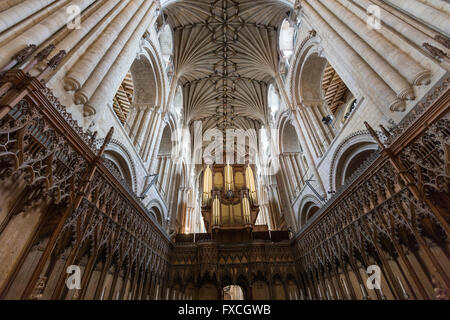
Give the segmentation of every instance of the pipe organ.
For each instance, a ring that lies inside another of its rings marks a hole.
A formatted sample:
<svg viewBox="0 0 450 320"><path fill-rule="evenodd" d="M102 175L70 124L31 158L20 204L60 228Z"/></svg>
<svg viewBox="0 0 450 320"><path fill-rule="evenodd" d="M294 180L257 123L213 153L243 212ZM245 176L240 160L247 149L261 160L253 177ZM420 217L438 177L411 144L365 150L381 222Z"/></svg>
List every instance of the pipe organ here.
<svg viewBox="0 0 450 320"><path fill-rule="evenodd" d="M245 165L214 164L212 165L206 165L203 172L203 193L202 214L207 232L212 234L213 239L228 242L236 242L250 240L259 211L256 189L252 165Z"/></svg>

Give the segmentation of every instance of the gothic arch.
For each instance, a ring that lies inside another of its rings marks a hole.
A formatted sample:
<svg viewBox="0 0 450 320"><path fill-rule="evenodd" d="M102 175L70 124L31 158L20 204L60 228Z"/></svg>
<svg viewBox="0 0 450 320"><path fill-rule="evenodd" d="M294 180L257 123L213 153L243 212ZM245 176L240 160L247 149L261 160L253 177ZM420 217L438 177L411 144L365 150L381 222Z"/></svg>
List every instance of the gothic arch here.
<svg viewBox="0 0 450 320"><path fill-rule="evenodd" d="M303 151L302 150L299 138L295 127L290 120L286 119L283 124L281 128L280 140L281 152L282 153L299 152Z"/></svg>
<svg viewBox="0 0 450 320"><path fill-rule="evenodd" d="M162 106L165 102L165 88L164 69L161 60L160 55L152 43L145 41L141 51L137 59L133 63L130 70L133 78L135 97L134 95L133 103L138 106L140 105L153 106Z"/></svg>
<svg viewBox="0 0 450 320"><path fill-rule="evenodd" d="M361 164L370 157L370 155L378 149L377 144L368 131L364 130L365 131L357 131L346 138L337 148L332 157L330 168L330 190L337 191L338 188L344 185L346 180L350 177L352 171L356 171Z"/></svg>
<svg viewBox="0 0 450 320"><path fill-rule="evenodd" d="M322 205L319 199L316 197L312 195L306 195L302 200L299 207L298 218L297 216L298 221L297 221L299 229L303 227L317 211L319 211Z"/></svg>
<svg viewBox="0 0 450 320"><path fill-rule="evenodd" d="M120 120L124 125L130 137L135 145L141 144L141 138L147 133L144 129L148 118L148 112L153 112L159 108L165 107L167 93L166 90L166 81L164 68L161 62L161 54L155 47L155 45L144 36L140 43L140 49L137 57L131 65L130 70L116 94L114 101L115 111ZM126 104L125 108L118 106L125 98ZM144 152L145 147L140 151ZM145 155L141 154L142 158Z"/></svg>
<svg viewBox="0 0 450 320"><path fill-rule="evenodd" d="M155 199L150 202L147 207L150 208L149 210L153 215L157 222L163 227L165 227L165 224L167 216L167 212L158 200Z"/></svg>
<svg viewBox="0 0 450 320"><path fill-rule="evenodd" d="M137 181L136 168L133 160L130 154L124 145L119 141L113 138L105 151L105 158L112 162L117 168L125 182L136 192L137 190ZM99 141L100 145L103 141L103 138Z"/></svg>
<svg viewBox="0 0 450 320"><path fill-rule="evenodd" d="M320 100L321 93L320 92L320 84L322 73L315 70L314 75L310 75L315 78L310 80L314 82L311 84L305 83L307 77L304 77L305 71L313 69L315 67L324 69L326 64L326 59L321 57L322 53L319 42L319 39L314 31L310 31L309 34L297 48L294 59L295 63L292 68L292 71L290 75L291 81L290 93L293 104L297 106L306 100L304 94L306 88L312 88L311 90L310 96ZM303 87L304 83L306 85L305 90Z"/></svg>
<svg viewBox="0 0 450 320"><path fill-rule="evenodd" d="M160 143L159 150L157 150L158 154L158 155L165 154L171 154L174 147L174 141L172 141L172 136L176 129L176 125L173 117L172 114L168 114L167 119L163 128L162 129L161 141Z"/></svg>
<svg viewBox="0 0 450 320"><path fill-rule="evenodd" d="M337 72L328 60L324 57L323 50L320 44L320 40L316 35L315 31L312 30L299 46L296 52L296 61L291 74L290 92L294 105L298 106L303 103L307 105L320 105L325 101L328 107L326 113L330 112L335 116L353 95Z"/></svg>
<svg viewBox="0 0 450 320"><path fill-rule="evenodd" d="M321 57L316 47L312 50L310 50L305 58L305 61L300 71L298 92L300 100L305 102L312 101L319 101L323 99L322 86L322 78L327 62L325 58Z"/></svg>

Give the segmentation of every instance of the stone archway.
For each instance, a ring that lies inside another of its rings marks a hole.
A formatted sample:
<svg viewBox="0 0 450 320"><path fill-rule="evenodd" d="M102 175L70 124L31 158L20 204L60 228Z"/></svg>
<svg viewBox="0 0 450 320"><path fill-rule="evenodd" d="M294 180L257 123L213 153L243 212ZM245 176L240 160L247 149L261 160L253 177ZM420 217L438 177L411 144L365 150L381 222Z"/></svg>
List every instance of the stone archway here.
<svg viewBox="0 0 450 320"><path fill-rule="evenodd" d="M348 180L361 166L368 159L379 149L375 141L367 131L359 131L346 138L337 148L333 156L330 167L330 189L336 191L345 184Z"/></svg>
<svg viewBox="0 0 450 320"><path fill-rule="evenodd" d="M313 201L307 201L301 208L299 215L299 226L300 228L304 226L314 215L316 213L320 210L320 207Z"/></svg>
<svg viewBox="0 0 450 320"><path fill-rule="evenodd" d="M158 201L154 200L147 205L149 209L149 211L153 216L158 223L164 228L166 225L167 210L164 210L164 208Z"/></svg>
<svg viewBox="0 0 450 320"><path fill-rule="evenodd" d="M222 293L223 300L244 300L245 296L244 294L244 290L241 286L237 285L231 285L223 288Z"/></svg>

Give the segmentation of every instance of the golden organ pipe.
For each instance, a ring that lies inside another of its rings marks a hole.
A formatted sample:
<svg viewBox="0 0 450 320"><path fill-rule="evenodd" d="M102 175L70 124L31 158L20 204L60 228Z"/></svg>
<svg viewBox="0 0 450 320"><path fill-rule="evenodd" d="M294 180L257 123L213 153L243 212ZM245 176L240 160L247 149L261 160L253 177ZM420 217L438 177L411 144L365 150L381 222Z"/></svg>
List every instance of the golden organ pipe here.
<svg viewBox="0 0 450 320"><path fill-rule="evenodd" d="M216 195L213 202L213 225L219 225L220 223L220 202L218 196Z"/></svg>
<svg viewBox="0 0 450 320"><path fill-rule="evenodd" d="M251 222L250 204L248 199L247 196L244 196L242 200L243 213L245 222L246 224L250 224Z"/></svg>
<svg viewBox="0 0 450 320"><path fill-rule="evenodd" d="M212 182L212 171L209 165L208 165L204 172L203 191L203 203L204 205L208 205L211 198Z"/></svg>
<svg viewBox="0 0 450 320"><path fill-rule="evenodd" d="M233 168L231 165L227 164L225 167L224 171L225 181L225 192L232 191L234 191L233 172Z"/></svg>
<svg viewBox="0 0 450 320"><path fill-rule="evenodd" d="M254 204L257 200L256 193L256 189L254 176L252 168L251 168L249 164L245 171L246 181L246 185L249 190L250 196L250 198Z"/></svg>

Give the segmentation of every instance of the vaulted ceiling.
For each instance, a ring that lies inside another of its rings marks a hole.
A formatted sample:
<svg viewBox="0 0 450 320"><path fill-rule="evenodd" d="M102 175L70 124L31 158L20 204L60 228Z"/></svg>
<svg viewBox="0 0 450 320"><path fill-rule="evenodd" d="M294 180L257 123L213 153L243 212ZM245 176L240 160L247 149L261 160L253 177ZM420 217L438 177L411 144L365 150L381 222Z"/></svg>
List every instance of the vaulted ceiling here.
<svg viewBox="0 0 450 320"><path fill-rule="evenodd" d="M202 120L204 129L215 127L224 130L231 128L257 128L267 120L268 111L267 102L267 92L268 84L273 78L279 66L278 29L283 21L289 14L291 8L277 0L179 0L164 9L164 13L174 32L174 64L175 74L183 87L184 111L185 122L189 124L196 120Z"/></svg>

